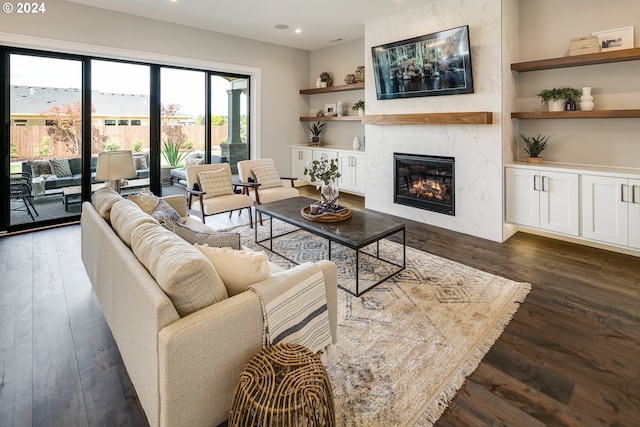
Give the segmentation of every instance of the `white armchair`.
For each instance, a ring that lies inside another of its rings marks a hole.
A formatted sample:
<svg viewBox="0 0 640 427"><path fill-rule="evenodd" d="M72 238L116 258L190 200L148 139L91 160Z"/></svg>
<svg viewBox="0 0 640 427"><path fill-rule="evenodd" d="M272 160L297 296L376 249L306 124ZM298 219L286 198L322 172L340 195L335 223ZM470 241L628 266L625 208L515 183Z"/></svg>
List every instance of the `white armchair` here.
<svg viewBox="0 0 640 427"><path fill-rule="evenodd" d="M233 184L230 166L227 162L226 163L210 164L190 166L186 168L188 200L188 209L190 214L196 214L200 215L203 223L205 223L205 217L227 212L231 215L232 211L247 208L249 212L250 226L253 227L253 221L251 211L253 200L244 188L240 194L236 192L238 187L248 187L240 183Z"/></svg>
<svg viewBox="0 0 640 427"><path fill-rule="evenodd" d="M237 163L238 172L240 183L248 185L244 189L247 194L249 194L257 205L299 196L299 191L294 187L294 182L297 178L280 176L272 159L256 159L254 160L244 160ZM250 191L252 187L254 191Z"/></svg>

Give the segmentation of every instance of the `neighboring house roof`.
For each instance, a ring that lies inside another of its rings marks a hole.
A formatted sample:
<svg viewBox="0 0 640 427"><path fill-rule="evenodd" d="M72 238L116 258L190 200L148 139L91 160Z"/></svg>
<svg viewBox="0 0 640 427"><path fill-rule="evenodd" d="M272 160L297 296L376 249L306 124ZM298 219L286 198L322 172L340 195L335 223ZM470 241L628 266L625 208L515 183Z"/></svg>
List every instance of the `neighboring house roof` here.
<svg viewBox="0 0 640 427"><path fill-rule="evenodd" d="M77 88L62 88L27 86L18 86L12 85L10 89L11 93L11 115L38 115L54 106L59 106L81 101L81 90ZM109 93L92 90L92 104L95 109L94 115L103 116L132 117L136 116L149 117L149 95L114 93ZM180 111L175 117L189 117Z"/></svg>

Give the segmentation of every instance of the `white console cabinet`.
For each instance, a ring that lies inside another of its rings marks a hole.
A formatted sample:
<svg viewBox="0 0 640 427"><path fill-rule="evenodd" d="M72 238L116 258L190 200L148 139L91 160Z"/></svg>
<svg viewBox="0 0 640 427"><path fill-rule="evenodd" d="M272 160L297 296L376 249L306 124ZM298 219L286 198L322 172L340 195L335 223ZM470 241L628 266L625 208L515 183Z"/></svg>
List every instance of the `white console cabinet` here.
<svg viewBox="0 0 640 427"><path fill-rule="evenodd" d="M530 169L508 168L506 170L506 220L512 223L573 236L579 236L579 174Z"/></svg>
<svg viewBox="0 0 640 427"><path fill-rule="evenodd" d="M582 231L583 237L594 240L640 249L640 180L615 177L588 175L582 175L582 212L583 216Z"/></svg>
<svg viewBox="0 0 640 427"><path fill-rule="evenodd" d="M292 176L296 177L301 181L308 182L308 177L303 174L305 168L309 161L326 159L338 159L338 165L341 176L338 182L339 189L348 192L360 195L364 195L365 189L365 156L364 152L339 148L335 148L330 146L314 147L309 147L291 146L291 166Z"/></svg>

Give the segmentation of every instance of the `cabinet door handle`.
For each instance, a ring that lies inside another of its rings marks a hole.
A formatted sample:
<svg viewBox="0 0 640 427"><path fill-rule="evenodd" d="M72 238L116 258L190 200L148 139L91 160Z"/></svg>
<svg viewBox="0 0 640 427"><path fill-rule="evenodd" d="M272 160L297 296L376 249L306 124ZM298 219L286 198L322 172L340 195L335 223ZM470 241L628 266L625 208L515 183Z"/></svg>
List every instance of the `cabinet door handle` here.
<svg viewBox="0 0 640 427"><path fill-rule="evenodd" d="M533 178L533 190L535 191L539 191L537 187L536 187L538 175L534 175Z"/></svg>
<svg viewBox="0 0 640 427"><path fill-rule="evenodd" d="M624 192L625 188L625 184L621 184L621 202L626 202L624 196L625 190Z"/></svg>
<svg viewBox="0 0 640 427"><path fill-rule="evenodd" d="M635 204L636 203L637 203L635 198L636 190L638 187L640 190L640 186L632 185L631 188L632 193L631 199L631 203Z"/></svg>
<svg viewBox="0 0 640 427"><path fill-rule="evenodd" d="M541 191L543 192L547 191L545 189L545 178L549 179L547 177L543 176L541 176Z"/></svg>

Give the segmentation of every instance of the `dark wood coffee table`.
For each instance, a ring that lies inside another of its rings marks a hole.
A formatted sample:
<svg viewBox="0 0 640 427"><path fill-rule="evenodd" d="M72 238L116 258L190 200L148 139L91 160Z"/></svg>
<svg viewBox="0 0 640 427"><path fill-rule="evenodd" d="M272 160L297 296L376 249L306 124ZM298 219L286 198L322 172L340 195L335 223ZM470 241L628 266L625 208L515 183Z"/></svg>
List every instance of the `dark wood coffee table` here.
<svg viewBox="0 0 640 427"><path fill-rule="evenodd" d="M261 246L275 253L273 249L273 239L284 235L273 236L273 221L269 221L270 232L268 238L258 240L258 218L259 214L280 220L308 232L328 240L328 259L331 260L332 250L332 242L339 244L354 250L356 258L355 265L356 276L355 281L355 291L346 288L338 284L340 288L354 295L359 296L406 268L406 251L405 224L374 213L353 210L351 218L343 221L331 223L317 222L305 219L300 212L302 208L316 202L316 200L304 197L298 197L255 206L256 215L255 230L255 242ZM374 243L376 244L373 256L381 261L399 268L363 290L360 290L360 259L361 249ZM402 233L402 264L397 263L380 257L379 241L397 233ZM281 256L294 263L296 262L278 253ZM269 241L268 247L262 243Z"/></svg>

